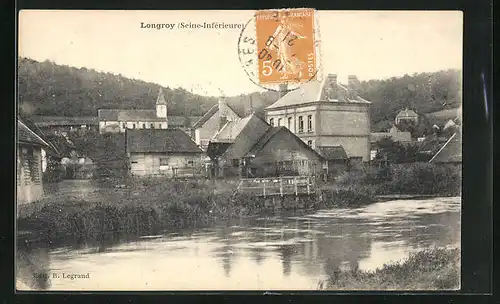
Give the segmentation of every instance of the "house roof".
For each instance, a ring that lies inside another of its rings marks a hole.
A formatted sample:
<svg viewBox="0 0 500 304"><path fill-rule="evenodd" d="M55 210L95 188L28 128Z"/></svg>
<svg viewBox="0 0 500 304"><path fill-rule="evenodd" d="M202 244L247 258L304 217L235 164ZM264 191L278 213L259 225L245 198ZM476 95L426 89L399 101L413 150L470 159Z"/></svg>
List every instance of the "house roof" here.
<svg viewBox="0 0 500 304"><path fill-rule="evenodd" d="M386 137L392 139L393 141L404 142L408 142L412 141L411 132L403 132L399 131L395 132L394 131L390 132L375 132L370 134L370 142L373 143L377 142Z"/></svg>
<svg viewBox="0 0 500 304"><path fill-rule="evenodd" d="M344 85L337 83L335 88L332 88L328 80L328 76L322 81L311 81L303 84L297 89L290 91L271 105L265 109L270 109L300 105L306 103L319 101L342 102L348 102L366 104L370 104L370 102L358 96L352 99L349 95L349 89Z"/></svg>
<svg viewBox="0 0 500 304"><path fill-rule="evenodd" d="M317 148L319 153L324 159L329 160L348 159L348 157L343 147L341 146L321 146Z"/></svg>
<svg viewBox="0 0 500 304"><path fill-rule="evenodd" d="M174 153L204 153L191 139L184 131L176 129L134 129L126 131L127 151L134 153L163 153L167 152Z"/></svg>
<svg viewBox="0 0 500 304"><path fill-rule="evenodd" d="M98 117L89 116L81 117L47 116L33 116L32 119L36 126L41 127L57 126L78 125L78 126L83 125L98 125Z"/></svg>
<svg viewBox="0 0 500 304"><path fill-rule="evenodd" d="M51 149L55 148L39 135L37 134L18 118L17 123L17 139L18 143L22 143L35 145Z"/></svg>
<svg viewBox="0 0 500 304"><path fill-rule="evenodd" d="M219 106L220 105L216 104L210 108L199 120L195 122L192 128L196 129L197 128L201 127L207 121L215 114L219 111ZM238 117L241 117L233 108L226 103L226 107L231 111Z"/></svg>
<svg viewBox="0 0 500 304"><path fill-rule="evenodd" d="M244 156L255 155L264 148L267 143L277 134L283 132L290 134L298 142L306 149L310 150L312 152L322 158L322 155L320 154L305 143L298 137L294 134L287 128L283 126L278 127L270 127L257 141L253 146Z"/></svg>
<svg viewBox="0 0 500 304"><path fill-rule="evenodd" d="M453 163L462 162L462 148L460 134L456 131L441 148L432 158L429 162L434 163Z"/></svg>
<svg viewBox="0 0 500 304"><path fill-rule="evenodd" d="M243 158L257 143L261 138L272 127L254 113L249 116L251 117L239 133L234 140L232 145L224 152L223 156L229 159L234 159Z"/></svg>
<svg viewBox="0 0 500 304"><path fill-rule="evenodd" d="M403 109L405 110L401 110L396 116L398 118L418 118L418 116L416 112L410 109Z"/></svg>
<svg viewBox="0 0 500 304"><path fill-rule="evenodd" d="M260 119L254 115L250 115L246 117L238 119L234 121L229 121L215 134L211 140L211 142L220 142L218 143L227 142L232 143L240 133L243 129L250 121L252 119Z"/></svg>
<svg viewBox="0 0 500 304"><path fill-rule="evenodd" d="M160 122L165 120L164 118L160 118L156 116L156 110L132 110L110 109L99 109L98 112L98 117L100 121L149 121L156 121Z"/></svg>

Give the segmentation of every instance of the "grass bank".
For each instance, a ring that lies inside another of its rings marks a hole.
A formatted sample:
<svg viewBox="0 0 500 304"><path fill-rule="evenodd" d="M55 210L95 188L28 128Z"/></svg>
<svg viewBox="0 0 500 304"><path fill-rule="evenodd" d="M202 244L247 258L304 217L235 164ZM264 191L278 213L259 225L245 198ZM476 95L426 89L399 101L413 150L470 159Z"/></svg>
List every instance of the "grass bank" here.
<svg viewBox="0 0 500 304"><path fill-rule="evenodd" d="M388 169L388 174L381 176L381 170L368 167L362 170L347 172L338 177L335 183L337 187L342 188L351 187L360 188L371 195L387 195L442 196L457 196L461 195L461 167L446 165L436 165L428 163L409 163L393 165Z"/></svg>
<svg viewBox="0 0 500 304"><path fill-rule="evenodd" d="M443 249L437 248L410 254L408 258L402 261L386 265L374 271L364 271L357 269L346 271L342 271L338 269L334 269L330 271L329 278L325 281L320 283L320 289L329 290L440 290L455 290L460 288L460 253L458 249Z"/></svg>
<svg viewBox="0 0 500 304"><path fill-rule="evenodd" d="M165 230L210 226L216 221L262 214L275 214L283 211L316 209L324 205L332 206L334 201L351 199L343 192L335 196L325 196L324 204L320 204L317 197L302 196L297 198L262 198L235 192L236 183L229 181L180 181L161 178L138 178L136 179L108 181L95 181L103 187L90 192L89 197L82 197L67 195L52 195L40 201L18 207L19 215L17 223L18 230L27 231L29 238L53 245L68 245L72 243L98 243L135 236L158 234ZM85 192L83 188L80 193Z"/></svg>

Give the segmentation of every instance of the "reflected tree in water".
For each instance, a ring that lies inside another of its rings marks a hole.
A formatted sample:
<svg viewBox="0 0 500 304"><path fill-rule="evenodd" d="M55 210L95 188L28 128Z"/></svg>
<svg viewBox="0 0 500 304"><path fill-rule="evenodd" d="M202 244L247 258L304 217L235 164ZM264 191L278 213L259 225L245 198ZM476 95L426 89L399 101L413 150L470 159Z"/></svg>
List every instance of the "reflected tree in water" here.
<svg viewBox="0 0 500 304"><path fill-rule="evenodd" d="M289 276L291 272L291 270L292 258L296 251L296 246L294 245L281 245L283 246L279 246L278 250L282 263L283 271L283 275L285 276Z"/></svg>

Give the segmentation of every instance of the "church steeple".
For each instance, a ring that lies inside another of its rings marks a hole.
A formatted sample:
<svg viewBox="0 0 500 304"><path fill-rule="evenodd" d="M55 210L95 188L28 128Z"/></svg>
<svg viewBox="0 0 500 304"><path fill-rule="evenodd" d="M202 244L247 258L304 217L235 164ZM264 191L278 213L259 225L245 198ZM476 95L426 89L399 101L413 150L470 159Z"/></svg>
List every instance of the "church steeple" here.
<svg viewBox="0 0 500 304"><path fill-rule="evenodd" d="M166 102L162 88L160 87L156 103L156 105L164 104L164 105L168 104Z"/></svg>
<svg viewBox="0 0 500 304"><path fill-rule="evenodd" d="M165 124L162 124L162 128L168 128L167 111L167 104L162 88L160 87L156 103L156 113L157 117L162 118L165 120Z"/></svg>

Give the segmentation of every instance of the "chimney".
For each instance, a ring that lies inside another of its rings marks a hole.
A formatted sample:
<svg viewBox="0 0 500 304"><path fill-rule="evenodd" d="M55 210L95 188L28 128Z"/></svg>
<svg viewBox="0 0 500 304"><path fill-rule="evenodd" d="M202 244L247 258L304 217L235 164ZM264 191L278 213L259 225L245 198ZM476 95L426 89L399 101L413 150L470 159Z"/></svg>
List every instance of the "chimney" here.
<svg viewBox="0 0 500 304"><path fill-rule="evenodd" d="M219 130L224 126L227 121L227 105L225 100L222 96L221 98L219 98L218 102L219 120L220 120L219 125Z"/></svg>
<svg viewBox="0 0 500 304"><path fill-rule="evenodd" d="M357 85L358 87L359 81L356 75L348 75L348 85L349 95L351 99L356 99L358 96Z"/></svg>
<svg viewBox="0 0 500 304"><path fill-rule="evenodd" d="M287 83L283 83L279 85L279 99L281 98L288 93L288 88Z"/></svg>
<svg viewBox="0 0 500 304"><path fill-rule="evenodd" d="M339 98L338 97L337 75L335 74L328 74L326 78L325 84L324 87L323 92L325 95L326 100L335 99Z"/></svg>

